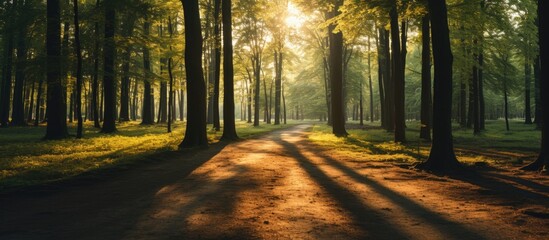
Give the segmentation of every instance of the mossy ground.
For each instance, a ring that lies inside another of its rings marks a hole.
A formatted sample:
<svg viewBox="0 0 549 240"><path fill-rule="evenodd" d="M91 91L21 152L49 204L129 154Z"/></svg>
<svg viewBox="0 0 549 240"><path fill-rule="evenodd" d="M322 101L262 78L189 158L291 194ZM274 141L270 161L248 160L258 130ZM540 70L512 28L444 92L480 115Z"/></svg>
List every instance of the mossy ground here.
<svg viewBox="0 0 549 240"><path fill-rule="evenodd" d="M118 132L114 134L101 134L98 129L94 128L91 122L87 122L84 126L84 136L81 140L75 138L75 124L69 124L69 131L73 136L65 140L53 141L47 141L41 140L45 133L45 126L12 128L0 129L0 188L26 186L46 183L66 179L90 171L121 166L138 162L155 153L166 151L176 150L178 145L182 141L185 130L185 123L178 122L174 124L172 133L167 133L166 124L159 124L148 126L143 126L136 122L121 123L117 125ZM246 138L294 125L298 122L291 122L287 125L268 125L262 123L259 127L255 127L245 122L237 122L237 131L240 138ZM223 133L211 130L212 126L208 125L208 137L211 144L218 141Z"/></svg>
<svg viewBox="0 0 549 240"><path fill-rule="evenodd" d="M379 122L366 122L362 127L356 122L352 121L347 124L348 137L342 138L335 137L331 132L331 128L325 124L315 124L309 137L314 142L324 147L338 151L347 155L356 156L356 159L366 159L370 161L397 161L414 163L426 160L430 149L430 142L419 138L419 122L415 121L407 122L406 136L408 141L403 144L393 143L393 134L379 127ZM455 125L453 131L455 153L459 161L468 164L483 162L491 164L511 164L520 165L527 161L534 160L536 155L539 150L541 133L535 129L535 125L527 125L518 120L510 122L510 131L505 131L505 124L502 120L486 121L486 130L479 135L473 135L472 130Z"/></svg>

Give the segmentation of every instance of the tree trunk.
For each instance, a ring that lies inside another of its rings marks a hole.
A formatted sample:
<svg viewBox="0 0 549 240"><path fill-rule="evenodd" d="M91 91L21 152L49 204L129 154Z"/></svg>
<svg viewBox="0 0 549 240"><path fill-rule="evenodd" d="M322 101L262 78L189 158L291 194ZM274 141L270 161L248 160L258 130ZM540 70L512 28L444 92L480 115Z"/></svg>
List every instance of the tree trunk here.
<svg viewBox="0 0 549 240"><path fill-rule="evenodd" d="M345 128L345 108L343 105L344 101L343 97L343 57L342 53L343 49L343 35L341 31L334 33L335 25L331 24L329 27L330 51L330 71L332 111L333 130L333 134L339 137L347 136L348 134ZM342 4L342 0L336 0L335 5L332 11L332 16L335 17L339 14L339 8Z"/></svg>
<svg viewBox="0 0 549 240"><path fill-rule="evenodd" d="M187 85L187 91L188 99L187 103L188 115L188 123L186 129L184 138L182 142L179 146L181 148L206 147L208 143L206 132L206 89L203 72L202 63L202 36L198 0L181 0L184 12L185 32L185 61Z"/></svg>
<svg viewBox="0 0 549 240"><path fill-rule="evenodd" d="M479 106L478 75L478 68L476 64L474 64L473 67L472 80L473 92L472 97L473 95L473 102L472 100L473 106L473 132L475 135L480 134L480 125ZM478 61L478 56L476 53L472 55L475 62ZM474 45L477 45L477 40L474 40Z"/></svg>
<svg viewBox="0 0 549 240"><path fill-rule="evenodd" d="M115 53L116 51L114 38L116 25L115 24L115 11L113 2L107 1L105 7L105 22L104 45L104 76L103 80L104 98L104 113L103 115L104 119L101 133L112 133L116 131L116 99L114 71L115 63Z"/></svg>
<svg viewBox="0 0 549 240"><path fill-rule="evenodd" d="M540 59L539 63L541 67L549 62L549 48L547 45L549 32L547 30L547 24L548 20L545 15L549 10L549 1L538 0L538 6L539 26L538 24L539 34ZM524 170L541 170L545 168L546 171L549 167L549 121L540 121L542 126L542 133L540 153L537 159L532 163L522 168ZM543 114L542 119L545 120L549 119L549 74L547 68L540 68L540 76L539 80L540 82L541 112Z"/></svg>
<svg viewBox="0 0 549 240"><path fill-rule="evenodd" d="M254 93L254 126L259 126L260 103L260 70L261 66L259 58L257 56L253 58L254 72L254 82L255 86Z"/></svg>
<svg viewBox="0 0 549 240"><path fill-rule="evenodd" d="M453 170L459 167L460 165L455 156L453 148L451 119L452 97L452 67L453 59L450 42L448 24L446 0L428 0L428 7L431 19L433 55L435 69L434 80L433 122L433 139L429 157L426 162L422 163L418 167L431 170Z"/></svg>
<svg viewBox="0 0 549 240"><path fill-rule="evenodd" d="M274 55L275 57L275 64L276 68L275 73L276 74L275 79L275 125L279 125L280 124L281 114L281 99L282 77L283 55L280 49L279 51L275 51Z"/></svg>
<svg viewBox="0 0 549 240"><path fill-rule="evenodd" d="M83 124L82 113L81 109L82 103L81 96L82 98L82 54L80 40L79 12L78 5L78 0L73 0L74 17L75 35L75 50L77 58L76 83L76 96L75 94L76 114L78 123L77 124L77 138L81 138L83 135Z"/></svg>
<svg viewBox="0 0 549 240"><path fill-rule="evenodd" d="M220 140L227 141L232 141L238 139L235 124L234 86L234 77L232 35L232 15L231 6L232 8L231 0L222 0L222 15L223 37L223 42L224 52L223 50L224 85L223 112L223 121L224 119L223 134Z"/></svg>
<svg viewBox="0 0 549 240"><path fill-rule="evenodd" d="M10 104L12 85L12 68L14 51L13 46L13 37L5 28L6 33L5 33L3 38L4 44L4 57L3 61L2 82L1 90L0 97L1 95L0 108L0 127L9 127L9 120Z"/></svg>
<svg viewBox="0 0 549 240"><path fill-rule="evenodd" d="M478 58L479 67L478 72L478 82L479 114L479 122L480 120L479 126L480 130L485 130L485 110L484 89L484 77L483 70L484 60L484 56L482 48L481 47L480 52Z"/></svg>
<svg viewBox="0 0 549 240"><path fill-rule="evenodd" d="M429 16L427 13L422 19L422 69L421 76L422 80L421 95L421 119L420 138L427 140L431 140L431 115L432 107L431 84L431 68L430 33Z"/></svg>
<svg viewBox="0 0 549 240"><path fill-rule="evenodd" d="M99 82L98 78L99 72L99 35L100 37L99 30L99 23L95 21L94 26L95 43L94 56L94 68L92 80L93 81L92 92L92 107L94 122L94 128L100 128L99 113L98 96L99 92ZM99 0L96 0L96 7L100 6L99 5Z"/></svg>
<svg viewBox="0 0 549 240"><path fill-rule="evenodd" d="M122 75L120 89L120 112L119 121L130 121L130 82L131 84L129 73L130 75L130 64L132 48L130 45L124 48L122 60ZM133 14L131 14L126 21L122 37L127 38L131 37L134 28L135 20Z"/></svg>
<svg viewBox="0 0 549 240"><path fill-rule="evenodd" d="M16 126L25 126L26 124L25 120L24 101L24 87L26 79L26 75L25 73L26 69L27 56L26 31L25 26L21 26L22 29L19 30L17 45L17 55L15 75L15 81L13 94L12 117L11 121L11 125Z"/></svg>
<svg viewBox="0 0 549 240"><path fill-rule="evenodd" d="M504 89L504 113L506 129L508 131L510 131L509 124L509 118L508 101L508 91L506 82L505 81L503 85Z"/></svg>
<svg viewBox="0 0 549 240"><path fill-rule="evenodd" d="M150 59L150 51L148 46L143 46L143 62L145 74L144 88L143 101L142 120L141 125L150 125L154 124L154 112L153 110L154 98L151 85L150 72L151 72ZM150 32L150 22L146 17L143 30L145 36L149 36Z"/></svg>
<svg viewBox="0 0 549 240"><path fill-rule="evenodd" d="M31 88L31 92L29 98L29 106L27 110L27 119L26 121L27 123L31 123L33 119L34 104L35 86L35 82L33 82Z"/></svg>
<svg viewBox="0 0 549 240"><path fill-rule="evenodd" d="M37 93L36 107L35 114L34 126L38 126L40 121L41 115L42 103L43 80L43 77L41 77L39 81Z"/></svg>
<svg viewBox="0 0 549 240"><path fill-rule="evenodd" d="M531 106L531 100L530 102L531 96L531 70L530 59L526 56L524 65L525 73L525 120L525 124L532 124L531 109L530 104Z"/></svg>
<svg viewBox="0 0 549 240"><path fill-rule="evenodd" d="M378 88L380 100L379 104L380 108L380 117L381 127L387 129L386 122L385 96L384 77L385 77L384 72L384 68L385 62L384 57L387 57L383 54L385 53L384 48L385 47L384 40L384 30L380 28L378 32L380 37L376 37L376 42L378 54L377 60L378 62Z"/></svg>
<svg viewBox="0 0 549 240"><path fill-rule="evenodd" d="M213 101L213 127L216 131L220 131L221 127L220 123L219 108L220 84L220 76L221 54L221 43L220 20L221 0L215 0L214 3L214 53L213 51L214 59L214 73L213 78L214 78ZM234 96L233 99L234 102Z"/></svg>
<svg viewBox="0 0 549 240"><path fill-rule="evenodd" d="M405 119L404 110L405 106L404 97L404 69L403 62L404 57L401 51L401 47L399 31L398 17L396 1L394 1L393 6L390 13L391 21L392 65L392 80L394 88L394 126L395 130L394 135L394 141L402 143L406 142L405 133Z"/></svg>
<svg viewBox="0 0 549 240"><path fill-rule="evenodd" d="M48 140L62 139L68 137L68 133L66 119L66 105L63 87L61 79L61 29L60 27L61 23L60 19L61 13L59 0L47 0L47 24L46 39L47 61L47 81L48 85L47 90L47 116L48 122L46 130L46 134L44 138Z"/></svg>
<svg viewBox="0 0 549 240"><path fill-rule="evenodd" d="M534 123L536 123L536 129L542 129L543 116L542 115L541 91L541 87L540 85L541 81L540 76L541 78L541 73L540 56L538 55L535 60L534 65L534 92L535 106L534 119Z"/></svg>

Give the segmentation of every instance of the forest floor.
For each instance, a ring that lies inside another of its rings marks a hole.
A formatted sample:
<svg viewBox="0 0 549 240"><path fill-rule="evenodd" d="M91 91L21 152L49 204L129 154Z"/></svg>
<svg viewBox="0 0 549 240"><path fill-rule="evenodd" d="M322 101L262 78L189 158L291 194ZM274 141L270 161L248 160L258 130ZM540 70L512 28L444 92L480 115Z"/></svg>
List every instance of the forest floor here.
<svg viewBox="0 0 549 240"><path fill-rule="evenodd" d="M467 174L439 176L413 169L410 163L399 161L369 161L366 155L345 154L316 144L308 138L311 125L301 125L228 145L218 143L205 150L182 152L173 151L155 154L151 158L164 159L112 174L76 179L61 183L0 194L0 239L549 239L549 176L521 172L509 166L493 167L480 166Z"/></svg>

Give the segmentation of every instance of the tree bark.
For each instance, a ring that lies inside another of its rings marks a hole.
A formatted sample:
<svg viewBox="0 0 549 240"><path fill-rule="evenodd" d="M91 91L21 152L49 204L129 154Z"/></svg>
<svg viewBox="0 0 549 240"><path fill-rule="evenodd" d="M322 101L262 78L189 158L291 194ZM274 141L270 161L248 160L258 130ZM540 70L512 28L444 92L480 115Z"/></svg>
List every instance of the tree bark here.
<svg viewBox="0 0 549 240"><path fill-rule="evenodd" d="M26 126L25 118L24 103L24 87L26 79L26 69L27 55L26 30L26 26L19 26L20 28L18 33L17 42L17 56L15 74L15 82L13 92L13 101L12 110L11 125L16 126Z"/></svg>
<svg viewBox="0 0 549 240"><path fill-rule="evenodd" d="M396 1L394 1L393 6L390 12L391 22L391 41L392 45L391 49L392 53L392 80L394 88L394 124L394 141L397 142L402 143L406 142L405 131L404 100L404 75L403 56L401 50L401 41L399 31L398 15Z"/></svg>
<svg viewBox="0 0 549 240"><path fill-rule="evenodd" d="M104 98L104 105L103 124L101 132L104 133L112 133L117 131L116 126L116 99L114 71L115 65L115 53L116 51L114 38L116 25L115 24L116 15L114 7L114 3L110 1L105 1L105 21L104 44L104 76L103 80Z"/></svg>
<svg viewBox="0 0 549 240"><path fill-rule="evenodd" d="M549 63L549 46L547 46L549 32L547 30L547 26L548 20L545 14L549 11L549 1L542 0L538 0L538 9L539 23L538 27L539 33L540 61L540 66ZM542 127L541 132L542 132L540 153L535 161L521 169L526 170L547 170L549 167L549 121L542 121L541 125ZM546 120L549 119L549 74L547 68L540 68L540 79L539 77L540 85L541 108L542 119Z"/></svg>
<svg viewBox="0 0 549 240"><path fill-rule="evenodd" d="M431 117L432 105L431 82L431 70L430 31L429 16L427 13L422 19L422 68L421 77L422 81L421 94L421 119L420 138L427 140L431 140Z"/></svg>
<svg viewBox="0 0 549 240"><path fill-rule="evenodd" d="M213 127L216 131L220 131L221 127L220 122L220 117L219 113L220 111L219 107L220 85L220 77L221 55L221 34L219 21L220 21L221 0L214 0L214 47L213 51L214 59L214 73L213 77L214 79L213 100Z"/></svg>
<svg viewBox="0 0 549 240"><path fill-rule="evenodd" d="M345 118L344 120L345 112L343 90L343 57L342 53L343 49L343 33L340 31L334 34L335 25L331 24L329 27L330 47L330 69L332 112L333 129L332 129L334 136L343 137L348 135L345 128ZM332 16L335 17L339 14L339 8L342 4L342 0L336 0L335 5L332 11Z"/></svg>
<svg viewBox="0 0 549 240"><path fill-rule="evenodd" d="M434 90L433 113L433 139L430 154L426 162L420 164L418 167L430 170L446 171L457 169L460 165L456 158L453 147L451 119L452 97L452 67L453 59L450 42L448 24L446 0L428 0L428 7L431 20L432 39L434 66Z"/></svg>
<svg viewBox="0 0 549 240"><path fill-rule="evenodd" d="M143 62L145 74L146 78L144 82L143 107L142 114L142 120L141 125L150 125L154 124L154 113L153 108L154 100L154 96L152 91L150 75L151 68L150 63L150 51L148 46L143 46ZM150 22L146 17L144 24L144 28L143 26L145 36L149 36L150 32Z"/></svg>
<svg viewBox="0 0 549 240"><path fill-rule="evenodd" d="M224 82L223 114L223 119L224 123L223 130L223 134L220 140L227 141L232 141L238 139L235 124L234 86L234 71L233 62L232 29L232 15L231 6L232 8L231 0L222 0L222 15L223 37L223 47L224 49L223 54Z"/></svg>
<svg viewBox="0 0 549 240"><path fill-rule="evenodd" d="M120 89L120 110L119 121L130 121L130 82L131 84L129 73L130 75L130 63L132 50L132 46L125 46L122 61L122 75ZM126 21L122 37L127 38L131 37L134 28L135 20L134 16L131 13Z"/></svg>
<svg viewBox="0 0 549 240"><path fill-rule="evenodd" d="M526 56L524 65L525 73L525 120L525 124L532 124L531 107L531 70L530 59Z"/></svg>
<svg viewBox="0 0 549 240"><path fill-rule="evenodd" d="M100 37L99 28L99 23L95 21L94 26L95 43L94 52L94 69L92 79L93 83L92 84L92 108L94 123L94 128L100 128L100 127L99 101L98 97L99 93L99 47L100 49L99 42L99 35ZM99 0L96 0L96 9L99 5Z"/></svg>
<svg viewBox="0 0 549 240"><path fill-rule="evenodd" d="M77 138L81 138L83 135L83 123L81 106L82 106L82 75L82 54L80 40L79 12L78 5L78 0L73 0L74 17L75 35L75 51L77 59L76 82L76 92L75 99L77 122Z"/></svg>
<svg viewBox="0 0 549 240"><path fill-rule="evenodd" d="M187 91L188 99L187 103L188 115L188 123L186 129L184 138L179 148L208 147L208 141L206 133L206 89L203 72L202 63L202 36L198 0L181 0L184 12L185 32L185 61L187 84Z"/></svg>
<svg viewBox="0 0 549 240"><path fill-rule="evenodd" d="M60 19L61 13L59 0L47 0L47 24L46 39L47 61L47 81L48 85L47 92L47 119L48 123L47 125L45 139L50 140L63 139L68 137L68 133L66 119L66 105L62 81L61 78L61 37L61 23Z"/></svg>

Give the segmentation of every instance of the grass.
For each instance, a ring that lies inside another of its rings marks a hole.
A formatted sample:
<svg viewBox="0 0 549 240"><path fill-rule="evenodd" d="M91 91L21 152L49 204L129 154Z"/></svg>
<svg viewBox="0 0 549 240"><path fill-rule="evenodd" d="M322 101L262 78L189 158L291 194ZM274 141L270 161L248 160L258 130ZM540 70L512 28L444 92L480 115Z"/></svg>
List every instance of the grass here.
<svg viewBox="0 0 549 240"><path fill-rule="evenodd" d="M331 134L331 128L323 124L314 126L309 139L322 146L356 158L371 161L391 161L415 163L426 160L430 149L430 142L419 139L419 121L407 122L406 134L408 143L400 144L392 142L394 134L379 128L379 122L367 123L363 126L359 126L357 122L350 122L347 126L349 136L345 138L338 138ZM519 121L511 121L510 125L511 131L505 131L504 121L486 121L486 130L479 135L473 135L472 130L455 126L453 131L455 151L459 161L467 164L481 162L496 164L521 164L525 161L533 160L539 150L541 134L536 130L534 125L526 125Z"/></svg>
<svg viewBox="0 0 549 240"><path fill-rule="evenodd" d="M148 156L160 152L176 150L184 135L185 125L179 121L174 125L172 133L167 133L165 123L151 126L142 126L135 122L117 124L118 132L114 134L102 134L88 122L84 125L84 138L80 139L71 138L58 141L45 141L41 139L45 133L45 126L35 127L25 127L0 129L0 181L0 190L10 188L44 184L69 178L87 172L123 166L145 160ZM236 122L238 136L245 139L260 134L295 125L295 122L291 122L287 125L272 125L262 124L257 128L245 122ZM218 141L223 132L208 131L208 137L211 144ZM75 134L75 125L69 125L70 134ZM207 129L213 129L209 125Z"/></svg>

